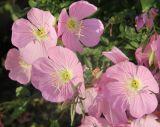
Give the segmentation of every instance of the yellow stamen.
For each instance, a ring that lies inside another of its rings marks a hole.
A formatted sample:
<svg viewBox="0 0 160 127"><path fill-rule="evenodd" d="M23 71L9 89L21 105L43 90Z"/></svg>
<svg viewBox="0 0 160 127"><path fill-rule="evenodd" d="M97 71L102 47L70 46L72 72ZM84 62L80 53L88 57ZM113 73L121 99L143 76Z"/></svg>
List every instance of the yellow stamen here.
<svg viewBox="0 0 160 127"><path fill-rule="evenodd" d="M64 83L65 83L69 82L72 78L73 77L72 72L72 71L68 69L65 69L61 71L59 77L60 75L60 80Z"/></svg>
<svg viewBox="0 0 160 127"><path fill-rule="evenodd" d="M22 68L27 69L31 68L31 66L33 65L29 64L23 60L21 59L19 62L19 64Z"/></svg>
<svg viewBox="0 0 160 127"><path fill-rule="evenodd" d="M134 91L139 91L141 88L141 84L140 80L134 79L133 79L130 84L130 89Z"/></svg>
<svg viewBox="0 0 160 127"><path fill-rule="evenodd" d="M78 24L76 20L77 19L71 18L68 19L66 24L68 29L71 31L76 31L78 28Z"/></svg>
<svg viewBox="0 0 160 127"><path fill-rule="evenodd" d="M44 28L42 27L38 28L38 29L33 31L33 34L36 36L37 40L42 40L46 38L47 36L47 34Z"/></svg>

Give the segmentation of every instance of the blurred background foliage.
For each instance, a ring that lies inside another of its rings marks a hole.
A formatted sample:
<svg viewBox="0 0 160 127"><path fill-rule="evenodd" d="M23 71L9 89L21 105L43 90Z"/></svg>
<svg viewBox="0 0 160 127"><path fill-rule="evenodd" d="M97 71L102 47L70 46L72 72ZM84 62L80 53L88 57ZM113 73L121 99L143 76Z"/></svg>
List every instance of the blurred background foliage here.
<svg viewBox="0 0 160 127"><path fill-rule="evenodd" d="M58 18L59 12L60 14L62 8L68 8L70 4L74 2L74 0L1 0L0 3L0 127L63 127L70 127L71 120L70 119L70 112L67 104L54 104L46 101L42 98L40 93L31 86L33 85L22 86L18 83L9 79L8 74L4 67L4 61L7 53L9 49L13 47L11 43L11 33L12 23L17 19L22 17L26 17L27 11L32 7L36 7L45 10L49 10L52 14ZM158 0L87 0L91 3L97 6L98 10L94 17L101 19L105 26L105 30L100 42L99 45L93 48L86 48L82 54L78 54L80 60L86 67L84 74L86 85L90 85L92 83L94 75L93 76L93 71L96 67L103 71L108 67L111 63L101 55L102 51L109 51L113 46L117 46L119 48L129 57L131 61L135 62L134 51L135 53L136 48L145 43L147 43L150 36L154 31L160 32L160 16L156 16L154 29L150 29L144 28L138 32L136 31L135 26L135 17L143 12L148 11L151 7L155 7L159 8L160 4ZM73 127L77 127L80 123L81 116L76 115L74 120Z"/></svg>

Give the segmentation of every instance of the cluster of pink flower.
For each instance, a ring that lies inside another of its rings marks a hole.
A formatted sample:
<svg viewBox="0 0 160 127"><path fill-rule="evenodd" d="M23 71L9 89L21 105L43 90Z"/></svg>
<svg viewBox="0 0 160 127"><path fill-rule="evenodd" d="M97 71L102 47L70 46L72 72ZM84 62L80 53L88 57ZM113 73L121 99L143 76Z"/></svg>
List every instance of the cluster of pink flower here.
<svg viewBox="0 0 160 127"><path fill-rule="evenodd" d="M136 23L136 28L138 32L143 26L146 26L148 28L152 28L154 23L155 22L153 22L155 18L158 14L158 9L154 8L151 8L149 12L147 12L149 13L145 12L142 14L138 16L137 15L135 19Z"/></svg>
<svg viewBox="0 0 160 127"><path fill-rule="evenodd" d="M73 51L82 52L83 50L83 46L92 47L98 44L104 29L104 27L101 21L95 18L89 19L87 18L97 11L97 7L85 1L74 2L69 8L68 14L65 8L63 9L59 17L58 26L58 31L55 30L55 19L50 12L41 10L33 7L27 14L28 19L19 19L14 22L12 29L12 44L17 47L12 49L8 52L5 64L6 69L10 71L9 76L12 80L15 80L22 84L32 83L35 88L41 91L43 97L47 100L53 102L62 102L73 99L77 101L76 110L77 114L87 114L82 120L80 127L160 127L160 123L156 120L158 119L154 112L158 110L158 100L155 94L159 93L159 86L156 80L159 79L158 69L160 68L160 41L160 37L157 33L152 36L149 43L145 48L141 47L137 49L135 54L138 66L131 62L129 62L129 58L121 52L118 48L114 47L111 52L103 52L103 54L115 64L107 69L105 73L101 74L91 88L85 88L83 74L83 69L81 64L76 55ZM57 46L57 38L61 38L65 47Z"/></svg>

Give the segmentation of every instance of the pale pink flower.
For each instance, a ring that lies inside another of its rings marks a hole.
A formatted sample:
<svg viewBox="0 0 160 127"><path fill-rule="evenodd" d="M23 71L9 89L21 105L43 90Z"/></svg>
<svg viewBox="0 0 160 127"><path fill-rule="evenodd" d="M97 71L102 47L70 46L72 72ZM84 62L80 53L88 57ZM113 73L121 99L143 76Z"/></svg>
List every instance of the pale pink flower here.
<svg viewBox="0 0 160 127"><path fill-rule="evenodd" d="M20 48L22 48L26 46L27 44L32 43L40 43L43 47L43 48L47 50L48 48L56 45L57 40L57 36L55 30L54 26L53 28L53 23L55 19L51 14L49 11L44 11L36 8L32 8L27 14L27 16L28 20L22 18L15 21L12 27L12 44L17 47Z"/></svg>
<svg viewBox="0 0 160 127"><path fill-rule="evenodd" d="M148 115L143 117L139 119L137 119L132 122L130 127L160 127L160 122L157 121L158 119L156 116L151 114L152 115Z"/></svg>
<svg viewBox="0 0 160 127"><path fill-rule="evenodd" d="M147 14L145 13L143 14L142 14L138 16L137 15L135 19L136 25L135 24L137 31L139 31L145 24L147 18Z"/></svg>
<svg viewBox="0 0 160 127"><path fill-rule="evenodd" d="M85 116L84 120L83 118L81 124L79 127L109 127L106 120L103 118L97 118L90 116Z"/></svg>
<svg viewBox="0 0 160 127"><path fill-rule="evenodd" d="M10 49L7 55L7 57L5 61L5 68L10 71L9 76L11 79L16 81L22 84L26 84L29 83L31 76L31 69L32 65L26 62L23 58L24 57L21 57L20 53L17 49L13 48L14 49Z"/></svg>
<svg viewBox="0 0 160 127"><path fill-rule="evenodd" d="M60 13L58 25L58 36L62 36L62 40L65 46L70 49L72 50L81 52L83 49L83 45L90 47L96 46L99 42L104 29L104 27L101 21L97 19L94 18L90 19L85 19L95 13L97 11L97 7L96 7L88 2L86 1L77 1L79 2L74 2L69 8L69 16L68 14L66 10L67 9L63 9L61 13Z"/></svg>
<svg viewBox="0 0 160 127"><path fill-rule="evenodd" d="M78 100L81 101L77 104L76 108L76 112L79 114L82 114L83 112L88 113L88 111L89 107L93 104L95 99L97 95L97 90L93 87L86 89L85 92L85 99L81 100L82 101Z"/></svg>
<svg viewBox="0 0 160 127"><path fill-rule="evenodd" d="M135 52L135 56L136 60L139 65L148 65L148 55L149 57L148 53L141 52L144 50L142 49L144 48L140 47L138 48L137 48Z"/></svg>
<svg viewBox="0 0 160 127"><path fill-rule="evenodd" d="M148 28L152 28L154 24L154 20L155 18L158 14L158 9L154 8L151 8L149 12L148 13L146 12L138 16L136 16L135 20L136 24L135 26L136 26L137 31L138 31L145 26Z"/></svg>
<svg viewBox="0 0 160 127"><path fill-rule="evenodd" d="M128 121L127 117L125 112L118 109L119 108L114 108L110 105L112 104L107 101L109 100L108 96L106 97L107 92L106 94L105 86L108 81L102 76L101 80L97 81L94 85L95 86L86 90L86 95L84 100L82 100L83 108L82 105L78 104L77 109L76 111L80 114L84 111L83 113L87 113L91 116L98 118L103 114L104 117L105 115L106 120L110 126L118 127L118 125L126 124Z"/></svg>
<svg viewBox="0 0 160 127"><path fill-rule="evenodd" d="M76 94L79 92L83 94L84 92L84 83L82 66L77 57L72 51L66 48L61 47L57 46L57 47L50 48L49 51L48 56L49 54L49 58L41 58L36 61L33 65L32 70L32 79L31 79L33 86L41 91L43 97L47 100L53 102L62 102L66 100L70 99Z"/></svg>
<svg viewBox="0 0 160 127"><path fill-rule="evenodd" d="M116 47L113 47L111 51L101 53L105 56L115 64L123 61L129 61L129 58L120 50Z"/></svg>
<svg viewBox="0 0 160 127"><path fill-rule="evenodd" d="M106 96L109 96L111 101L113 102L113 106L114 108L118 108L125 111L129 111L132 116L138 118L142 117L143 115L152 113L156 108L158 104L155 94L159 92L159 87L151 72L145 67L143 66L137 66L134 64L130 62L124 61L126 62L121 62L107 69L105 73L106 78L109 78L110 80L107 84L107 89Z"/></svg>
<svg viewBox="0 0 160 127"><path fill-rule="evenodd" d="M123 110L121 110L118 108L116 107L115 109L112 105L112 103L113 102L109 101L111 97L110 97L106 88L107 87L107 83L111 81L110 80L109 78L108 80L104 74L101 77L101 78L97 83L95 87L96 87L97 91L97 96L94 101L94 102L89 108L89 115L91 115L95 117L99 117L103 114L104 117L105 115L105 118L110 126L118 127L118 125L122 125L127 123L128 121L126 114Z"/></svg>
<svg viewBox="0 0 160 127"><path fill-rule="evenodd" d="M156 33L154 34L150 37L150 41L149 42L144 49L143 51L142 48L143 47L140 47L136 50L135 55L136 59L138 64L144 65L148 67L152 66L153 64L156 67L158 67L160 62L160 36Z"/></svg>
<svg viewBox="0 0 160 127"><path fill-rule="evenodd" d="M26 84L30 82L32 66L33 62L37 60L38 58L43 57L47 57L47 54L43 49L40 43L34 44L33 42L31 43L30 43L26 46L24 48L20 48L19 50L15 48L9 50L9 51L6 58L5 63L5 68L10 71L9 76L11 79L16 81L22 84Z"/></svg>

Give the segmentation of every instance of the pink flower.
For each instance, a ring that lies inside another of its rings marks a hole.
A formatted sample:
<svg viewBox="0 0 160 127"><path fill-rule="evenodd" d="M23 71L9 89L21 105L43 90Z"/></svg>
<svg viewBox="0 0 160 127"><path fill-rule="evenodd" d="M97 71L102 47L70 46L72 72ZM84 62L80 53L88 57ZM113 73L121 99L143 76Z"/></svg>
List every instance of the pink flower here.
<svg viewBox="0 0 160 127"><path fill-rule="evenodd" d="M26 84L29 83L31 76L32 65L34 61L41 57L47 57L47 55L45 51L44 51L40 43L34 44L33 42L29 44L23 48L20 48L18 51L16 48L10 49L7 55L7 57L5 61L5 68L8 70L10 70L9 76L11 79L16 81L22 84Z"/></svg>
<svg viewBox="0 0 160 127"><path fill-rule="evenodd" d="M62 40L65 46L70 49L76 51L82 52L83 48L83 44L84 45L88 47L92 47L98 44L100 40L100 38L103 32L104 28L104 27L101 21L97 19L94 18L90 19L84 19L91 15L97 11L97 7L91 4L86 1L77 1L79 2L74 2L69 8L69 16L67 13L66 9L63 9L60 15L58 25L58 36L62 36Z"/></svg>
<svg viewBox="0 0 160 127"><path fill-rule="evenodd" d="M118 127L120 125L126 124L128 120L125 112L120 110L117 108L113 108L109 102L108 99L109 101L108 95L106 98L107 91L105 89L106 82L108 82L105 78L104 80L104 76L102 76L101 80L97 82L94 86L95 87L90 88L86 90L86 95L84 100L82 100L82 103L83 105L78 104L77 109L76 111L80 114L84 111L83 113L87 113L91 116L95 117L96 118L100 118L101 115L105 116L106 120L110 126Z"/></svg>
<svg viewBox="0 0 160 127"><path fill-rule="evenodd" d="M104 74L100 77L102 78L98 81L96 86L95 86L97 90L97 95L95 99L93 104L89 107L89 115L91 115L95 117L100 117L103 113L103 115L110 126L118 127L118 125L122 125L127 123L128 121L126 114L123 110L121 110L118 108L116 107L115 109L112 105L112 102L108 101L110 100L110 97L106 88L107 87L107 83L110 82L110 79L107 79Z"/></svg>
<svg viewBox="0 0 160 127"><path fill-rule="evenodd" d="M107 121L103 118L98 118L98 119L94 117L90 116L85 116L84 120L83 118L81 124L79 127L108 127Z"/></svg>
<svg viewBox="0 0 160 127"><path fill-rule="evenodd" d="M93 104L95 99L97 95L97 90L93 87L91 88L86 89L85 93L85 97L84 101L83 99L81 103L79 102L76 107L76 111L78 114L82 114L84 110L85 113L89 113L88 112L89 107Z"/></svg>
<svg viewBox="0 0 160 127"><path fill-rule="evenodd" d="M127 56L120 50L116 47L113 47L111 51L107 52L103 52L104 57L105 56L115 64L123 61L128 61L129 60Z"/></svg>
<svg viewBox="0 0 160 127"><path fill-rule="evenodd" d="M17 47L19 48L23 48L24 47L28 44L32 42L36 43L40 43L43 47L44 49L48 49L48 48L56 45L57 40L57 36L55 30L54 26L53 28L53 23L55 19L51 14L51 13L47 11L43 11L39 9L35 8L32 8L27 14L27 16L28 20L22 18L15 21L12 27L12 44Z"/></svg>
<svg viewBox="0 0 160 127"><path fill-rule="evenodd" d="M151 8L149 12L149 16L153 19L158 15L159 9L155 8Z"/></svg>
<svg viewBox="0 0 160 127"><path fill-rule="evenodd" d="M13 48L14 49L10 49L7 55L7 57L5 63L5 68L8 70L10 70L9 77L13 80L17 81L22 84L26 84L29 83L31 75L31 66L32 68L31 64L27 63L23 58L24 57L21 57L20 53L17 49Z"/></svg>
<svg viewBox="0 0 160 127"><path fill-rule="evenodd" d="M138 16L137 15L135 19L136 25L135 25L138 32L143 26L144 26L146 21L147 15L146 13L143 14Z"/></svg>
<svg viewBox="0 0 160 127"><path fill-rule="evenodd" d="M110 80L107 84L107 89L108 93L105 95L110 97L110 101L113 102L113 108L118 108L123 111L128 110L133 117L139 118L143 116L145 114L149 114L153 112L156 108L158 104L157 99L154 93L158 93L159 92L159 88L157 83L150 71L145 67L143 66L137 66L134 64L130 62L125 61L117 64L108 68L106 72L105 73L106 78L109 78Z"/></svg>
<svg viewBox="0 0 160 127"><path fill-rule="evenodd" d="M148 115L143 117L139 119L137 119L132 122L130 127L160 127L160 122L156 121L159 119L157 117L151 114L152 115Z"/></svg>
<svg viewBox="0 0 160 127"><path fill-rule="evenodd" d="M31 79L33 86L41 91L43 97L47 100L53 102L62 102L66 100L70 99L79 92L83 94L84 92L84 83L82 66L75 54L70 50L69 49L57 46L49 49L49 58L41 58L36 61L33 65L32 72L32 79Z"/></svg>
<svg viewBox="0 0 160 127"><path fill-rule="evenodd" d="M158 14L158 9L155 8L151 8L149 12L148 13L146 12L138 16L137 15L135 19L136 25L135 25L138 32L144 25L148 28L152 28L154 24L154 22L153 22L155 18Z"/></svg>
<svg viewBox="0 0 160 127"><path fill-rule="evenodd" d="M160 62L160 45L159 47L160 43L159 45L160 41L160 37L159 35L155 33L155 34L152 35L149 42L144 49L144 50L143 52L142 47L140 47L136 50L135 54L138 64L141 64L146 66L149 67L153 65L156 67L158 67L158 66Z"/></svg>
<svg viewBox="0 0 160 127"><path fill-rule="evenodd" d="M136 60L139 65L148 65L148 54L146 53L141 52L144 50L142 49L144 48L140 47L138 48L137 48L135 52L135 56Z"/></svg>

